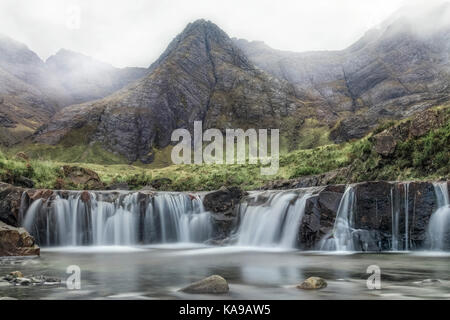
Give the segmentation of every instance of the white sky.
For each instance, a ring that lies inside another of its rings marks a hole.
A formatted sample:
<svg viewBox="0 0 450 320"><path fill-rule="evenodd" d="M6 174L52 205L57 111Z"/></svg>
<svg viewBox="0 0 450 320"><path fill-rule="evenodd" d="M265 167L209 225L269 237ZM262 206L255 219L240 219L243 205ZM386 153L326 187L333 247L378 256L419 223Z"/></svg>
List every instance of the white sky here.
<svg viewBox="0 0 450 320"><path fill-rule="evenodd" d="M204 0L12 0L0 0L0 32L26 44L44 59L53 54L61 48L65 48L91 56L119 67L130 66L148 67L162 52L173 38L184 28L187 23L199 18L209 19L218 25L232 37L244 38L248 40L261 40L276 49L296 51L343 49L355 41L370 28L378 24L392 13L412 1L397 0ZM79 26L75 17L78 7L81 11Z"/></svg>

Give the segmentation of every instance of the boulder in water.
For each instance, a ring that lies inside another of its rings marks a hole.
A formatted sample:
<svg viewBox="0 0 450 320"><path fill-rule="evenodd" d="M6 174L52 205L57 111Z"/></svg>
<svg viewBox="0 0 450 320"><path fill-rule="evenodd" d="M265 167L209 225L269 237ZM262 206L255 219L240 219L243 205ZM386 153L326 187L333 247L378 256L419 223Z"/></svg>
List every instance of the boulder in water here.
<svg viewBox="0 0 450 320"><path fill-rule="evenodd" d="M32 281L30 279L22 277L19 277L15 279L14 278L13 282L18 285L27 286L32 284Z"/></svg>
<svg viewBox="0 0 450 320"><path fill-rule="evenodd" d="M323 278L317 277L309 277L309 278L304 281L304 282L297 286L298 289L311 290L317 289L321 289L327 287L327 283Z"/></svg>
<svg viewBox="0 0 450 320"><path fill-rule="evenodd" d="M203 279L194 283L193 283L182 289L179 290L187 293L200 294L223 294L229 292L229 287L227 281L222 277L218 275L213 275Z"/></svg>

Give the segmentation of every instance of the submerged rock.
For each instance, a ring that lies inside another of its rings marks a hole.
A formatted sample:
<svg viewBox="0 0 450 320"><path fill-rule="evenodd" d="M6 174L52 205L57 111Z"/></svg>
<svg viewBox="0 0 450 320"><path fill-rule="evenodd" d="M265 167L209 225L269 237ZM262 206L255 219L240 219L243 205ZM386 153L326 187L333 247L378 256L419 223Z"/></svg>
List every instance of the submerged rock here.
<svg viewBox="0 0 450 320"><path fill-rule="evenodd" d="M222 277L218 275L213 275L203 279L199 281L195 282L180 290L180 291L188 293L199 294L203 293L204 294L221 294L229 292L229 287L227 281Z"/></svg>
<svg viewBox="0 0 450 320"><path fill-rule="evenodd" d="M413 283L422 286L438 286L442 284L442 281L438 279L426 279L424 280L415 282Z"/></svg>
<svg viewBox="0 0 450 320"><path fill-rule="evenodd" d="M321 289L327 287L327 283L323 278L317 277L311 277L307 279L304 282L297 286L298 289L311 290L317 289Z"/></svg>
<svg viewBox="0 0 450 320"><path fill-rule="evenodd" d="M30 279L22 277L18 277L13 280L14 283L18 285L27 286L32 284L32 281Z"/></svg>

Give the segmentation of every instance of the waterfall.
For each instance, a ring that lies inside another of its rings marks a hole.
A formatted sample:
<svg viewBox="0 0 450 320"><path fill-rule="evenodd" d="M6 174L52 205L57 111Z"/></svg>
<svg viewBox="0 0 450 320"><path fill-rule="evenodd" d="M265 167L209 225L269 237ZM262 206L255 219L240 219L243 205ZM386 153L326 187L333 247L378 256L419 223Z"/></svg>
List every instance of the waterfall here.
<svg viewBox="0 0 450 320"><path fill-rule="evenodd" d="M336 218L332 233L325 237L320 245L320 250L333 251L354 251L355 249L353 239L354 227L353 229L354 221L355 200L356 201L354 188L351 186L347 186L338 207Z"/></svg>
<svg viewBox="0 0 450 320"><path fill-rule="evenodd" d="M398 251L399 247L399 212L395 207L395 203L394 188L391 188L390 194L391 212L391 223L392 225L391 230L392 238L391 249L394 251Z"/></svg>
<svg viewBox="0 0 450 320"><path fill-rule="evenodd" d="M276 247L291 248L295 247L299 230L299 226L303 217L307 200L311 195L310 193L302 194L292 191L286 191L284 192L259 192L249 196L246 202L242 203L239 210L241 222L237 232L237 245L242 246Z"/></svg>
<svg viewBox="0 0 450 320"><path fill-rule="evenodd" d="M448 249L448 245L450 238L450 203L449 199L448 186L447 182L442 182L438 183L434 183L434 187L437 200L437 209L432 215L428 227L428 236L432 251L433 250L443 250Z"/></svg>
<svg viewBox="0 0 450 320"><path fill-rule="evenodd" d="M404 200L405 220L405 245L404 249L408 251L410 246L409 241L409 183L405 183L404 185L403 183L404 189Z"/></svg>
<svg viewBox="0 0 450 320"><path fill-rule="evenodd" d="M37 240L40 245L47 246L114 245L129 245L174 242L204 242L212 236L212 227L210 213L205 211L201 198L197 195L191 195L180 193L158 193L154 195L144 195L142 202L139 198L140 193L118 194L116 200L111 200L111 196L105 196L101 193L90 192L88 200L82 198L82 192L71 192L65 197L57 193L52 200L43 201L41 198L33 202L26 212L23 225Z"/></svg>

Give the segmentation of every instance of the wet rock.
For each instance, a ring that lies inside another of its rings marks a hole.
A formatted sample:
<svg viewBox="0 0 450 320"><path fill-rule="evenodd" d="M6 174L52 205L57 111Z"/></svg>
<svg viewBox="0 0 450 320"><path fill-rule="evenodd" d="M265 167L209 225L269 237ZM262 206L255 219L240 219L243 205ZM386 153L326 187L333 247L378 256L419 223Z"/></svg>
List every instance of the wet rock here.
<svg viewBox="0 0 450 320"><path fill-rule="evenodd" d="M206 195L203 202L206 210L214 212L220 212L226 214L232 214L234 208L240 201L245 194L240 188L236 187L229 187L231 188L222 187L220 190L209 193Z"/></svg>
<svg viewBox="0 0 450 320"><path fill-rule="evenodd" d="M27 286L32 284L32 281L30 279L22 277L18 277L20 278L15 278L13 281L16 285Z"/></svg>
<svg viewBox="0 0 450 320"><path fill-rule="evenodd" d="M298 247L304 250L311 250L316 249L321 239L333 229L335 219L339 204L345 190L345 185L332 185L324 188L309 198L306 203L304 216L300 224L299 229Z"/></svg>
<svg viewBox="0 0 450 320"><path fill-rule="evenodd" d="M40 255L40 248L36 245L33 237L23 228L17 228L6 224L0 221L0 256L21 256Z"/></svg>
<svg viewBox="0 0 450 320"><path fill-rule="evenodd" d="M223 294L229 292L229 287L227 281L222 277L218 275L213 275L192 284L180 290L180 291L188 293L199 294Z"/></svg>
<svg viewBox="0 0 450 320"><path fill-rule="evenodd" d="M80 198L84 203L88 203L90 200L90 196L89 192L85 191L83 191L80 196Z"/></svg>
<svg viewBox="0 0 450 320"><path fill-rule="evenodd" d="M84 189L94 190L103 189L104 185L101 181L97 173L92 170L85 168L75 166L71 166L65 165L67 166L63 166L63 170L65 178L69 181L69 183L75 186L80 187Z"/></svg>
<svg viewBox="0 0 450 320"><path fill-rule="evenodd" d="M422 286L438 286L442 284L442 281L438 279L426 279L424 280L415 282L413 283Z"/></svg>
<svg viewBox="0 0 450 320"><path fill-rule="evenodd" d="M61 280L57 278L40 275L41 276L36 276L30 277L30 279L33 284L40 285L56 285L61 283Z"/></svg>
<svg viewBox="0 0 450 320"><path fill-rule="evenodd" d="M323 278L317 277L311 277L307 279L304 282L297 286L298 289L309 290L321 289L327 287L327 283Z"/></svg>
<svg viewBox="0 0 450 320"><path fill-rule="evenodd" d="M220 240L229 236L237 222L237 211L236 209L242 198L246 194L240 188L234 187L229 188L223 187L220 190L209 193L205 195L203 202L205 209L211 212L214 226L213 238L220 241Z"/></svg>
<svg viewBox="0 0 450 320"><path fill-rule="evenodd" d="M27 195L29 196L30 200L35 201L35 200L40 199L46 200L50 198L54 193L53 190L45 189L40 189L36 190L31 190L27 191Z"/></svg>

